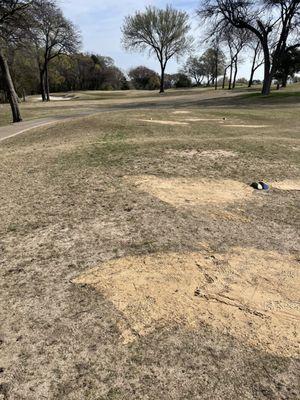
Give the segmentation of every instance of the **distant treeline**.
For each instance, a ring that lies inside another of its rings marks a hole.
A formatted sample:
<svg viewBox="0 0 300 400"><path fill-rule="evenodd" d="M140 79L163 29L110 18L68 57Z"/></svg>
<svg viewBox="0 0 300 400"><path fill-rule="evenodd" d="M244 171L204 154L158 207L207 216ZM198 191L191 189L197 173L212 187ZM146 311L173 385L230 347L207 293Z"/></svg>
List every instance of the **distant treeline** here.
<svg viewBox="0 0 300 400"><path fill-rule="evenodd" d="M14 122L22 121L19 104L19 98L28 94L40 93L43 101L50 101L50 92L82 90L124 90L132 88L150 90L159 89L160 93L171 87L188 87L194 85L213 85L217 90L220 85L224 89L234 89L238 82L239 68L245 59L250 60L251 70L248 78L240 79L240 83L247 83L250 88L255 81L254 77L260 67L263 73L262 94L269 95L272 83L277 82L278 89L286 86L289 80L295 79L300 70L300 45L299 41L300 25L300 0L249 2L231 0L226 2L210 0L201 2L196 10L197 18L202 27L200 41L205 48L203 54L196 54L189 14L185 11L176 9L168 4L164 9L150 6L125 17L121 28L122 36L121 40L123 48L129 51L146 53L156 59L160 75L144 66L135 67L127 74L118 68L110 57L81 52L81 35L76 26L64 14L56 0L16 0L0 2L0 87L11 107ZM167 75L167 67L170 59L179 59L184 56L190 56L176 75Z"/></svg>
<svg viewBox="0 0 300 400"><path fill-rule="evenodd" d="M98 55L83 53L77 53L70 55L61 55L53 60L49 65L48 76L49 86L50 92L61 92L79 90L118 90L129 89L129 82L122 71L116 67L112 58ZM14 81L16 90L19 96L30 95L41 93L40 86L39 70L38 65L30 55L27 50L21 49L11 53L8 59L12 77Z"/></svg>
<svg viewBox="0 0 300 400"><path fill-rule="evenodd" d="M66 55L62 54L52 60L48 68L48 83L50 92L64 92L82 90L127 90L131 89L144 90L157 90L160 86L160 77L158 73L151 69L144 66L140 66L133 68L126 74L116 66L112 58L96 54L82 53L74 53L76 54ZM9 53L8 62L17 93L20 98L28 95L32 95L41 93L40 84L40 70L37 60L33 57L34 49L31 50L27 47L26 49L22 48L11 48ZM180 72L173 74L166 74L165 79L165 88L180 88L198 86L202 84L209 85L214 83L213 77L214 63L214 58L206 56L212 53L208 50L203 57L206 61L206 67L202 65L202 79L199 80L195 79L198 71L194 64L194 69L191 68L191 60L188 60L186 67ZM223 65L220 61L220 71L223 71ZM0 89L4 90L0 79ZM205 84L202 80L206 77Z"/></svg>

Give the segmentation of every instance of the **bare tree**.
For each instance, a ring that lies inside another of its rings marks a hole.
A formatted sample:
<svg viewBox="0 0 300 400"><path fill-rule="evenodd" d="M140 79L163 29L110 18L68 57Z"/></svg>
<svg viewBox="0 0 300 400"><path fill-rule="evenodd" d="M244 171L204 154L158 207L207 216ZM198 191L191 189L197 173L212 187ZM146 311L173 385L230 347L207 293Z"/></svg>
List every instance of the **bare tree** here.
<svg viewBox="0 0 300 400"><path fill-rule="evenodd" d="M214 82L215 90L219 89L218 88L218 77L222 72L220 69L220 65L222 61L222 65L221 68L224 69L224 63L225 57L220 47L220 37L219 35L215 35L214 39L212 41L212 45L215 53L214 62Z"/></svg>
<svg viewBox="0 0 300 400"><path fill-rule="evenodd" d="M5 0L0 1L0 68L2 75L5 89L10 105L14 122L18 122L22 121L21 115L18 103L18 99L12 79L6 57L5 49L7 49L9 42L20 26L24 23L24 14L29 6L31 5L31 1L13 0L15 1Z"/></svg>
<svg viewBox="0 0 300 400"><path fill-rule="evenodd" d="M225 87L225 82L228 69L229 69L228 89L231 90L232 86L233 70L234 66L234 62L236 55L235 49L232 40L231 42L231 37L228 37L226 40L226 44L229 51L229 61L227 65L225 66L224 71L222 89L226 88Z"/></svg>
<svg viewBox="0 0 300 400"><path fill-rule="evenodd" d="M263 65L264 62L261 56L262 56L262 50L261 46L260 41L256 40L249 42L248 46L253 52L253 56L252 60L250 77L248 82L248 86L249 88L252 86L255 72L259 67Z"/></svg>
<svg viewBox="0 0 300 400"><path fill-rule="evenodd" d="M264 56L264 81L262 90L262 94L269 95L273 77L282 56L285 51L294 29L297 27L297 19L299 18L300 4L300 0L263 0L259 2L250 0L246 1L234 0L205 0L201 5L197 11L199 16L205 20L213 21L216 27L230 25L242 30L247 30L257 37L261 44Z"/></svg>
<svg viewBox="0 0 300 400"><path fill-rule="evenodd" d="M147 7L144 12L136 12L135 15L126 17L122 28L123 37L122 41L125 49L142 51L148 49L150 54L154 54L159 61L161 70L160 89L160 93L164 93L164 85L165 71L168 61L174 56L178 57L190 50L191 40L188 34L190 27L188 20L188 15L186 12L178 11L168 5L165 9L159 9L155 7Z"/></svg>
<svg viewBox="0 0 300 400"><path fill-rule="evenodd" d="M242 61L241 58L241 54L243 50L247 44L249 40L249 36L247 31L243 31L239 32L235 29L232 33L233 38L232 45L234 50L234 54L232 60L231 68L233 67L234 71L233 75L233 79L230 83L232 84L232 89L234 89L235 88L238 70L239 63L243 62Z"/></svg>
<svg viewBox="0 0 300 400"><path fill-rule="evenodd" d="M30 31L32 40L35 46L36 56L39 69L40 79L40 88L43 101L50 101L49 86L49 63L55 58L62 54L72 54L78 49L80 42L80 37L73 24L63 16L62 11L57 7L53 1L43 0L36 1L33 13L34 15L34 23Z"/></svg>

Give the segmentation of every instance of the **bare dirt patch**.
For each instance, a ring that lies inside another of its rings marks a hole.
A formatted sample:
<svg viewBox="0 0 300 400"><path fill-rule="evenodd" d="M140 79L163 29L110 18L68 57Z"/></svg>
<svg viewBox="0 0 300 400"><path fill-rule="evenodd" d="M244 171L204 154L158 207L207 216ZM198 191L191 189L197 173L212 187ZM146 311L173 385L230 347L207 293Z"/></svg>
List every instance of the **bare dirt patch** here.
<svg viewBox="0 0 300 400"><path fill-rule="evenodd" d="M282 190L289 190L300 191L300 179L294 179L296 180L288 179L289 180L285 180L271 183L272 187Z"/></svg>
<svg viewBox="0 0 300 400"><path fill-rule="evenodd" d="M290 148L294 151L300 151L300 146L293 146Z"/></svg>
<svg viewBox="0 0 300 400"><path fill-rule="evenodd" d="M126 178L130 181L140 190L147 192L163 201L168 203L176 207L212 204L226 204L245 199L249 197L253 193L253 189L243 183L229 179L219 180L198 179L188 178L161 178L154 176L145 175Z"/></svg>
<svg viewBox="0 0 300 400"><path fill-rule="evenodd" d="M197 157L198 158L203 158L212 160L216 160L220 158L225 158L236 157L239 155L235 152L226 150L211 150L199 151L195 149L188 149L184 150L171 150L167 151L167 154L178 157L189 158Z"/></svg>
<svg viewBox="0 0 300 400"><path fill-rule="evenodd" d="M128 342L140 335L145 335L155 330L158 326L172 324L182 324L193 329L199 328L199 322L205 322L268 352L287 355L296 354L300 315L298 269L297 263L294 258L274 252L266 252L252 248L232 248L227 254L175 253L160 253L152 255L129 257L106 262L100 267L94 268L75 279L74 283L91 285L109 299L122 314L125 320L119 322L124 341Z"/></svg>
<svg viewBox="0 0 300 400"><path fill-rule="evenodd" d="M139 121L144 122L159 124L164 125L190 125L186 122L175 121L163 120L155 120L139 119Z"/></svg>
<svg viewBox="0 0 300 400"><path fill-rule="evenodd" d="M248 128L265 128L270 126L268 125L252 125L236 124L233 124L229 125L224 125L224 127L231 127Z"/></svg>
<svg viewBox="0 0 300 400"><path fill-rule="evenodd" d="M224 121L223 119L209 118L185 118L187 119L184 119L184 121L189 122L208 121L222 122Z"/></svg>
<svg viewBox="0 0 300 400"><path fill-rule="evenodd" d="M72 100L72 97L54 96L50 96L50 100L53 101L67 101ZM38 98L40 97L36 98L31 101L36 102L42 101L42 98Z"/></svg>

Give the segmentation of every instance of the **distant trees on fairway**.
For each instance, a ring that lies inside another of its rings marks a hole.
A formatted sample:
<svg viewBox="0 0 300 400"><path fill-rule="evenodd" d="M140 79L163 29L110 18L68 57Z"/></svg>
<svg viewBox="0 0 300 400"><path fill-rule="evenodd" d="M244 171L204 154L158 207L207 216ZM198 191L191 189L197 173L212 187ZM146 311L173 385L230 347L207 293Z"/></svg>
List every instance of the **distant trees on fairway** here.
<svg viewBox="0 0 300 400"><path fill-rule="evenodd" d="M162 9L151 6L126 17L122 26L122 45L129 51L146 52L158 61L160 74L144 66L131 68L127 75L117 67L112 59L98 54L89 54L80 52L81 37L75 25L65 17L55 0L0 0L0 90L11 107L13 122L18 122L22 120L18 103L21 96L25 99L26 95L40 93L43 101L50 101L50 91L91 90L124 90L132 88L147 90L159 89L162 94L165 89L173 87L186 87L203 85L234 89L237 83L245 84L245 79L238 79L238 70L245 57L250 61L251 70L248 82L249 88L255 83L254 76L259 67L264 68L263 95L269 95L272 81L277 80L277 88L286 86L289 78L293 78L300 70L300 0L263 0L259 1L221 0L203 0L196 11L202 30L200 39L204 47L201 54L196 54L190 32L189 15L184 11L176 10L170 5ZM170 60L174 58L178 60L184 55L188 55L186 62L176 74L167 74L166 69Z"/></svg>
<svg viewBox="0 0 300 400"><path fill-rule="evenodd" d="M163 93L165 88L164 82L166 66L169 60L173 57L179 57L185 54L190 49L191 43L191 39L188 35L190 29L188 13L176 10L169 5L164 9L159 9L155 7L147 7L144 12L137 12L132 16L127 16L122 27L123 39L123 45L128 50L147 51L158 59L160 66L161 73L160 80L160 92Z"/></svg>
<svg viewBox="0 0 300 400"><path fill-rule="evenodd" d="M32 61L36 57L40 75L40 87L43 100L50 100L49 93L49 65L50 61L62 54L72 54L77 48L79 44L79 36L71 22L64 17L60 9L56 6L54 1L42 0L27 1L23 0L2 0L0 3L0 60L1 80L5 91L11 106L13 122L19 122L22 120L18 103L18 99L13 82L8 61L8 55L13 60L17 49L26 48L26 57ZM24 73L19 69L20 74ZM21 77L20 81L25 81Z"/></svg>
<svg viewBox="0 0 300 400"><path fill-rule="evenodd" d="M45 0L36 0L31 7L31 13L33 18L32 23L29 28L29 36L30 40L33 44L33 49L39 70L40 84L40 89L43 101L50 101L49 84L49 66L52 61L60 55L68 55L73 54L78 50L80 42L80 36L73 24L64 17L62 11L58 8L54 2Z"/></svg>
<svg viewBox="0 0 300 400"><path fill-rule="evenodd" d="M183 68L183 72L192 79L194 80L197 86L200 86L206 76L208 75L206 70L206 66L201 56L190 56L185 63Z"/></svg>
<svg viewBox="0 0 300 400"><path fill-rule="evenodd" d="M31 1L14 0L16 1L4 0L0 2L0 63L1 79L10 104L13 118L13 122L19 122L22 120L18 104L18 99L10 72L9 66L7 60L8 50L11 45L20 39L20 31L27 26L26 16L27 11L31 4Z"/></svg>
<svg viewBox="0 0 300 400"><path fill-rule="evenodd" d="M287 49L296 48L300 46L299 39L300 11L300 0L274 0L252 1L228 0L204 0L200 5L197 11L199 16L203 22L208 21L213 32L220 35L229 27L237 29L240 35L247 33L253 35L260 44L263 53L264 61L264 78L262 94L267 95L270 93L271 84L275 74Z"/></svg>
<svg viewBox="0 0 300 400"><path fill-rule="evenodd" d="M279 86L281 84L282 87L286 87L287 83L288 77L294 77L296 73L300 71L300 49L293 47L291 47L286 49L281 58L278 66L274 76L277 80Z"/></svg>
<svg viewBox="0 0 300 400"><path fill-rule="evenodd" d="M99 55L84 53L75 53L71 55L62 54L52 59L48 64L47 73L42 76L39 63L34 57L36 48L28 46L26 50L23 48L12 48L10 62L11 72L15 85L16 89L20 96L24 94L30 94L43 93L44 88L45 101L49 96L49 92L61 92L79 90L118 90L129 89L129 83L124 74L120 69L116 67L112 58Z"/></svg>
<svg viewBox="0 0 300 400"><path fill-rule="evenodd" d="M135 89L152 90L154 90L160 88L160 79L158 74L154 71L144 66L138 66L140 67L132 68L129 72L129 74L128 74Z"/></svg>

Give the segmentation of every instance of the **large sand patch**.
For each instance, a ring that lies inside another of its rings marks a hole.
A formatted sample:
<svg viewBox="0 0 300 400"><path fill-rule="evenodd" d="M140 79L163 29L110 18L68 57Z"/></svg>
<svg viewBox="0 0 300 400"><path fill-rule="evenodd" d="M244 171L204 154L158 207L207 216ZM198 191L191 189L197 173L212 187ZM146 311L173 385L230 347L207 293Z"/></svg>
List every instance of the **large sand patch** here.
<svg viewBox="0 0 300 400"><path fill-rule="evenodd" d="M147 192L165 202L175 206L191 206L211 204L225 204L232 203L238 200L242 200L248 197L253 193L253 189L243 183L229 179L221 180L196 179L190 178L164 178L148 175L129 177L127 179L133 183L139 190Z"/></svg>
<svg viewBox="0 0 300 400"><path fill-rule="evenodd" d="M149 119L151 120L145 119L139 119L139 121L144 122L152 123L156 124L167 125L190 125L186 122L173 121L167 120L157 120Z"/></svg>
<svg viewBox="0 0 300 400"><path fill-rule="evenodd" d="M290 190L299 191L300 189L300 179L294 179L296 180L289 179L287 180L286 180L275 182L272 183L272 187L282 190Z"/></svg>
<svg viewBox="0 0 300 400"><path fill-rule="evenodd" d="M251 248L233 248L227 254L175 253L163 253L112 260L88 271L74 280L74 283L91 285L103 295L121 312L120 329L125 342L133 340L138 336L150 333L158 327L180 325L194 329L201 329L201 322L205 322L250 344L270 352L285 355L295 355L297 350L297 332L299 332L300 305L299 296L300 288L297 262L292 257L273 252L266 252Z"/></svg>

